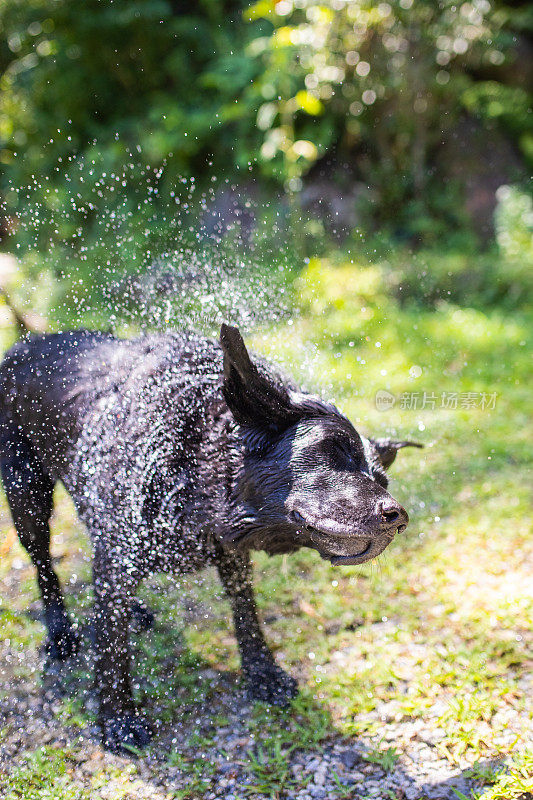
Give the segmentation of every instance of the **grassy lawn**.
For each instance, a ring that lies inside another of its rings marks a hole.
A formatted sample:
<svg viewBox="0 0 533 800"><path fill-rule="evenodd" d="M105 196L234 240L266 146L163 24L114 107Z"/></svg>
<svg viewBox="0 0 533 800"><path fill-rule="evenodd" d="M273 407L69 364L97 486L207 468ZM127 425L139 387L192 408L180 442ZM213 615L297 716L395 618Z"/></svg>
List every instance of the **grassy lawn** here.
<svg viewBox="0 0 533 800"><path fill-rule="evenodd" d="M532 684L533 544L531 534L530 392L531 314L466 308L444 303L431 309L399 304L385 290L377 268L312 261L297 287L302 314L254 337L255 348L283 363L309 386L320 386L364 433L405 436L425 443L425 450L403 450L391 470L391 491L410 512L411 525L375 563L336 569L308 550L286 557L255 556L258 601L268 637L280 663L300 679L302 692L287 712L245 704L239 685L237 653L227 604L212 573L178 581L157 575L141 590L158 613L154 632L134 635L136 690L160 728L148 755L133 761L103 754L93 738L94 701L88 661L49 683L41 677L39 607L32 568L14 536L5 503L1 507L0 554L0 715L0 787L0 795L9 798L223 798L223 781L238 775L238 791L228 782L227 797L302 798L315 779L290 759L302 753L319 754L333 746L361 747L360 785L348 780L341 768L329 770L336 797L372 797L372 776L392 776L387 798L430 797L424 763L442 765L471 782L467 790L450 787L440 796L510 800L533 793ZM83 627L90 612L90 550L67 497L58 490L53 549L73 613ZM394 404L382 412L376 406L376 392L393 394ZM402 774L413 792L402 793Z"/></svg>

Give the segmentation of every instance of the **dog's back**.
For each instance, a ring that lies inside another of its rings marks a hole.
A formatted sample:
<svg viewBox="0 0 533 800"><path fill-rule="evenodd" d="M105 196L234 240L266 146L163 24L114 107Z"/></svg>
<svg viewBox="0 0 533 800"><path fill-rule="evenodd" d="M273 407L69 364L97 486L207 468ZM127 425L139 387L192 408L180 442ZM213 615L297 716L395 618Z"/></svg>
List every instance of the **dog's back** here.
<svg viewBox="0 0 533 800"><path fill-rule="evenodd" d="M114 401L116 406L135 405L149 384L153 393L177 390L183 395L179 408L182 414L187 414L188 396L202 390L200 375L220 375L220 360L215 343L175 334L125 340L101 333L81 330L41 336L32 336L18 342L8 351L0 367L0 418L3 424L11 424L28 437L50 475L56 479L63 479L77 441L89 417Z"/></svg>
<svg viewBox="0 0 533 800"><path fill-rule="evenodd" d="M124 340L86 330L23 339L10 350L0 368L0 459L24 447L47 480L64 482L93 538L105 535L106 546L130 551L135 560L187 570L196 568L208 558L204 545L203 521L212 509L212 486L217 486L216 459L205 457L209 442L219 449L223 424L216 419L216 409L222 406L222 355L219 345L211 340L184 334L169 334Z"/></svg>
<svg viewBox="0 0 533 800"><path fill-rule="evenodd" d="M102 385L103 375L98 375L100 362L96 355L99 346L115 340L104 334L82 331L71 331L66 333L37 336L30 336L16 343L7 353L0 367L0 416L3 426L16 426L19 432L30 439L33 447L51 475L61 478L61 467L69 447L79 434L83 406L87 406L88 396L95 393L95 385L91 381L91 375L98 378L96 383Z"/></svg>

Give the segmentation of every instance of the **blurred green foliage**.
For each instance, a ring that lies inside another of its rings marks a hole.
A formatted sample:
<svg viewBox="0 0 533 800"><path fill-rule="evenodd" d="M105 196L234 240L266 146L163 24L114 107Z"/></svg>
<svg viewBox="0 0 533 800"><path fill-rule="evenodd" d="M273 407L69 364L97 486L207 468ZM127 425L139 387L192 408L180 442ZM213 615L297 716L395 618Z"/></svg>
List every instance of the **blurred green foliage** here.
<svg viewBox="0 0 533 800"><path fill-rule="evenodd" d="M529 195L512 186L502 186L498 191L498 204L495 217L497 241L504 259L510 264L516 264L526 267L533 264L533 198Z"/></svg>
<svg viewBox="0 0 533 800"><path fill-rule="evenodd" d="M180 178L193 177L207 186L214 176L238 181L250 173L275 186L279 182L296 202L303 178L323 157L337 157L356 165L357 179L370 187L359 212L366 226L433 240L466 223L453 181L444 182L435 165L435 153L442 139L464 112L474 117L489 131L499 127L516 144L525 163L532 163L531 96L520 74L517 43L528 38L533 28L533 13L528 4L483 0L462 2L422 0L319 0L264 0L251 4L245 0L200 0L192 6L181 0L87 0L81 5L73 0L4 0L0 7L0 25L5 35L0 41L0 189L10 216L28 201L20 187L29 187L44 209L81 206L80 224L127 192L126 205L137 208L136 188L146 185L146 171L164 169L157 188L167 200L173 193L184 194ZM60 234L50 225L45 234L76 237L75 227L62 226ZM94 183L102 177L101 196L94 197Z"/></svg>
<svg viewBox="0 0 533 800"><path fill-rule="evenodd" d="M0 56L2 97L1 110L2 161L12 168L6 172L20 184L27 183L32 174L50 176L59 159L59 173L68 172L68 157L85 151L91 157L91 142L96 142L98 152L105 150L109 169L128 160L128 149L145 153L146 161L158 167L167 158L174 166L176 175L197 174L205 169L209 151L222 159L233 159L237 130L231 123L240 116L233 104L253 75L253 64L242 56L241 2L202 0L192 7L185 3L162 0L118 0L112 4L89 0L81 5L71 0L36 0L26 3L11 0L1 5L0 18L5 35Z"/></svg>
<svg viewBox="0 0 533 800"><path fill-rule="evenodd" d="M471 247L447 248L437 254L433 248L421 248L415 253L397 247L392 256L389 252L383 259L383 266L389 288L403 302L416 301L429 306L445 301L482 308L495 305L510 308L529 303L533 292L533 202L531 196L515 186L502 185L497 192L497 205L495 213L496 246L481 254Z"/></svg>
<svg viewBox="0 0 533 800"><path fill-rule="evenodd" d="M267 162L281 156L280 173L290 174L290 163L301 159L300 171L335 143L356 146L365 141L370 151L362 162L364 170L375 184L375 166L380 163L384 179L403 177L419 192L424 188L427 149L452 121L460 106L460 91L468 80L464 68L487 61L494 63L503 62L505 55L491 43L500 26L489 2L463 3L459 9L452 1L436 4L428 0L400 0L394 3L380 3L351 0L347 2L304 0L300 2L260 0L246 13L249 18L262 17L271 21L274 29L270 36L257 38L248 49L262 57L265 65L258 82L264 98L272 98L260 108L258 124L267 132L260 156ZM325 114L327 108L328 124L317 127L308 117ZM298 122L298 141L290 124L293 119ZM314 140L304 147L306 139Z"/></svg>

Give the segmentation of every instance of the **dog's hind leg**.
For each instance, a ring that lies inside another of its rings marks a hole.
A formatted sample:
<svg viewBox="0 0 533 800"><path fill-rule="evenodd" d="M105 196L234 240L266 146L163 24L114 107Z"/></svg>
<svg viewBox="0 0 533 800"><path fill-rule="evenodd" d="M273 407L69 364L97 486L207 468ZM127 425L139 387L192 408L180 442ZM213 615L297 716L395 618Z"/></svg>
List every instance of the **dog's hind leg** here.
<svg viewBox="0 0 533 800"><path fill-rule="evenodd" d="M44 606L44 616L48 634L46 650L51 659L65 660L77 650L77 639L66 611L59 581L51 563L49 521L52 510L54 483L45 470L27 438L11 423L0 420L0 469L4 488L16 531L22 544L29 554L37 572L37 580Z"/></svg>
<svg viewBox="0 0 533 800"><path fill-rule="evenodd" d="M93 563L93 578L95 597L94 613L96 626L95 669L100 701L99 720L104 746L114 752L122 752L130 746L139 748L147 745L151 737L149 726L134 706L130 675L129 622L132 610L132 601L139 580L135 573L108 551L103 541L96 541Z"/></svg>

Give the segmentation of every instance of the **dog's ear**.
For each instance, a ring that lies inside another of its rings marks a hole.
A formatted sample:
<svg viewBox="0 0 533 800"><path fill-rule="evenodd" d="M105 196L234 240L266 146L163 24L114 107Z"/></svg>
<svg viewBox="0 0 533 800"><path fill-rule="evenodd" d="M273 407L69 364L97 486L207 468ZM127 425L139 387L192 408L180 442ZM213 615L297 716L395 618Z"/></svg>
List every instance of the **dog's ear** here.
<svg viewBox="0 0 533 800"><path fill-rule="evenodd" d="M260 372L255 364L251 360L239 330L235 327L222 324L220 338L224 356L224 384L223 389L224 397L237 423L244 426L251 426L265 431L280 432L298 420L302 413L292 401L287 391L282 384L265 373Z"/></svg>
<svg viewBox="0 0 533 800"><path fill-rule="evenodd" d="M378 454L378 456L383 468L387 469L395 460L398 450L407 447L412 447L423 448L424 444L408 441L398 441L386 438L384 439L370 439Z"/></svg>

